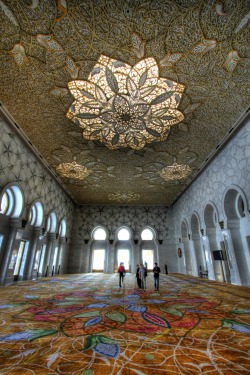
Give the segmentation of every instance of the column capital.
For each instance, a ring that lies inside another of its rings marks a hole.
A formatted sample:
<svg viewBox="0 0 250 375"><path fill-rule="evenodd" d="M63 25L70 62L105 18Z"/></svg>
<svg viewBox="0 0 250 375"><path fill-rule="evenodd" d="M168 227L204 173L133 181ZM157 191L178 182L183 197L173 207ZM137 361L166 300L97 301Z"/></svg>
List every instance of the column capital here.
<svg viewBox="0 0 250 375"><path fill-rule="evenodd" d="M56 233L47 233L47 237L49 240L53 240L56 239Z"/></svg>
<svg viewBox="0 0 250 375"><path fill-rule="evenodd" d="M22 226L21 219L19 218L10 218L9 223L10 227L13 228L20 228L21 230Z"/></svg>

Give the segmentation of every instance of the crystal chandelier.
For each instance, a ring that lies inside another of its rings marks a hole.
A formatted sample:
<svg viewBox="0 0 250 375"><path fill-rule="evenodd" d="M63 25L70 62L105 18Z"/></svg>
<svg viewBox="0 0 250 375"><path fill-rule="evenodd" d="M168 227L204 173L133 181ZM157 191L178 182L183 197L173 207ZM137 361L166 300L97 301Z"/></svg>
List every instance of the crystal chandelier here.
<svg viewBox="0 0 250 375"><path fill-rule="evenodd" d="M163 168L161 172L159 172L160 175L163 179L168 180L177 180L186 178L191 172L192 171L190 167L187 165L180 164L174 163L173 165Z"/></svg>
<svg viewBox="0 0 250 375"><path fill-rule="evenodd" d="M58 173L63 177L69 178L71 179L82 180L84 179L91 173L85 166L78 164L74 161L70 163L62 163L56 168Z"/></svg>
<svg viewBox="0 0 250 375"><path fill-rule="evenodd" d="M132 202L137 200L141 197L139 196L141 195L133 193L117 192L118 193L113 193L108 195L109 200L115 201L118 202Z"/></svg>
<svg viewBox="0 0 250 375"><path fill-rule="evenodd" d="M184 119L183 114L176 109L180 102L184 86L168 79L160 78L158 66L154 58L145 58L132 67L126 63L101 55L87 80L76 80L69 82L69 88L75 100L67 112L67 117L83 129L83 137L90 140L99 140L111 149L126 147L134 149L142 149L146 143L165 140L168 136L171 126L180 122Z"/></svg>

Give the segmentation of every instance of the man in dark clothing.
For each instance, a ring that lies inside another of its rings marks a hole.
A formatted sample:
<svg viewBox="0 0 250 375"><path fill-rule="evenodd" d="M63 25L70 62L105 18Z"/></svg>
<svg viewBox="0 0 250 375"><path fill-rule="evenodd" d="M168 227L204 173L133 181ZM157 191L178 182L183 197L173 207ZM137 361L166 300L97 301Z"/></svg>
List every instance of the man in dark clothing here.
<svg viewBox="0 0 250 375"><path fill-rule="evenodd" d="M168 273L168 269L167 264L165 264L165 268L166 276Z"/></svg>
<svg viewBox="0 0 250 375"><path fill-rule="evenodd" d="M140 267L141 266L137 265L136 273L137 283L138 287L141 288L141 284L140 273Z"/></svg>
<svg viewBox="0 0 250 375"><path fill-rule="evenodd" d="M157 263L154 263L153 273L154 277L154 284L155 290L159 290L159 282L160 266L159 268Z"/></svg>

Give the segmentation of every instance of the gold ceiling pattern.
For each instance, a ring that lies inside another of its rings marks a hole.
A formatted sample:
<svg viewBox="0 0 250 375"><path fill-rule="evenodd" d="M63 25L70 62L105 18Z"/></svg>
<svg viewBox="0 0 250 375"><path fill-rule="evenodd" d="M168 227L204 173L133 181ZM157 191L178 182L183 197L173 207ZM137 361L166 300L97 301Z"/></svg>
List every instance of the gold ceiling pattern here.
<svg viewBox="0 0 250 375"><path fill-rule="evenodd" d="M249 0L152 0L146 1L94 0L76 1L58 0L54 2L47 0L0 0L0 71L1 101L30 140L62 180L78 204L108 204L110 194L139 195L137 202L124 199L122 204L155 205L170 205L198 170L249 105ZM165 178L162 171L172 169L175 163L190 171L188 175L173 179ZM75 178L77 165L91 172L82 180ZM126 133L132 123L133 133Z"/></svg>

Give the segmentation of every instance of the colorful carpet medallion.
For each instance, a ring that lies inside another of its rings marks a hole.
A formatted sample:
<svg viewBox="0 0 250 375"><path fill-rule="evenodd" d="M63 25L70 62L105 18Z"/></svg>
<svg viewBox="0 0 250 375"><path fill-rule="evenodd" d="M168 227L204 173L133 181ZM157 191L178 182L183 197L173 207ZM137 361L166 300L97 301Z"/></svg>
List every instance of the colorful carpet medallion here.
<svg viewBox="0 0 250 375"><path fill-rule="evenodd" d="M0 287L0 374L22 375L41 374L84 375L123 375L170 374L211 375L250 374L250 288L235 286L177 274L160 275L160 291L154 291L152 274L148 273L146 290L136 288L135 275L127 274L122 288L118 288L118 276L105 274L68 275L19 283L15 285Z"/></svg>

